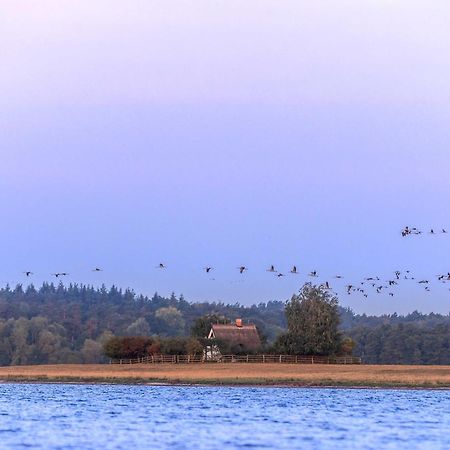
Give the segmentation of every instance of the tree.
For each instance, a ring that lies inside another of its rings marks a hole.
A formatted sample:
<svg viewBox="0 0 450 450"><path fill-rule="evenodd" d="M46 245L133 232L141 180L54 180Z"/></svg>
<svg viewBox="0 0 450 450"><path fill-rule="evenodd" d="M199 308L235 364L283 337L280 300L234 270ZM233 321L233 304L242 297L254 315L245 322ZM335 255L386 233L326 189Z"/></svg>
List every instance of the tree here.
<svg viewBox="0 0 450 450"><path fill-rule="evenodd" d="M114 337L114 334L109 330L104 330L102 334L98 337L97 342L99 342L102 346L103 347L106 342L113 337Z"/></svg>
<svg viewBox="0 0 450 450"><path fill-rule="evenodd" d="M276 343L278 349L290 354L319 355L330 355L339 353L342 338L338 328L339 323L338 300L322 287L306 283L298 293L292 296L291 300L286 303L285 310L288 328L287 333L279 337Z"/></svg>
<svg viewBox="0 0 450 450"><path fill-rule="evenodd" d="M166 307L160 308L155 312L155 316L160 322L161 328L163 333L167 335L178 336L184 334L185 322L182 314L177 308L169 306L171 307Z"/></svg>
<svg viewBox="0 0 450 450"><path fill-rule="evenodd" d="M186 346L186 353L190 355L203 355L204 351L204 347L199 339L191 338L190 337L187 341Z"/></svg>
<svg viewBox="0 0 450 450"><path fill-rule="evenodd" d="M139 318L127 327L126 332L127 336L149 336L150 334L150 326L145 318L141 317L142 318Z"/></svg>
<svg viewBox="0 0 450 450"><path fill-rule="evenodd" d="M182 337L169 337L171 338L161 339L160 341L161 349L161 353L171 355L182 355L187 353L186 347L187 343L187 339Z"/></svg>
<svg viewBox="0 0 450 450"><path fill-rule="evenodd" d="M13 348L13 353L11 363L13 365L27 364L30 352L29 346L27 342L28 336L29 322L26 318L22 317L14 321L13 329L11 335L11 340Z"/></svg>
<svg viewBox="0 0 450 450"><path fill-rule="evenodd" d="M59 355L58 354L61 348L61 339L58 335L54 333L49 330L44 330L39 333L39 337L37 343L37 347L39 351L45 358L49 363L57 363Z"/></svg>
<svg viewBox="0 0 450 450"><path fill-rule="evenodd" d="M191 328L191 336L196 337L202 338L206 338L209 334L211 329L212 324L221 323L225 324L230 323L230 320L223 316L214 313L212 314L207 314L197 318L194 322Z"/></svg>
<svg viewBox="0 0 450 450"><path fill-rule="evenodd" d="M91 339L86 339L83 346L81 350L81 354L83 359L83 363L92 364L100 363L103 358L103 349L102 344Z"/></svg>
<svg viewBox="0 0 450 450"><path fill-rule="evenodd" d="M122 345L122 338L120 337L115 337L115 336L104 342L103 347L104 354L108 357L114 359L118 359L123 358Z"/></svg>
<svg viewBox="0 0 450 450"><path fill-rule="evenodd" d="M356 342L351 338L350 337L346 337L341 341L340 351L339 353L345 356L351 356L353 352L354 347L356 346Z"/></svg>

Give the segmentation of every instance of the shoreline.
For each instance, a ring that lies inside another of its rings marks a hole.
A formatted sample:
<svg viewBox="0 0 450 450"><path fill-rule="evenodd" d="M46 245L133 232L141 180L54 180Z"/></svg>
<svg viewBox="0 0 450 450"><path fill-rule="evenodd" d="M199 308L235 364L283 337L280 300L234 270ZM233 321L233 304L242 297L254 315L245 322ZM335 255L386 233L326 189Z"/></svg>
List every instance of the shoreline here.
<svg viewBox="0 0 450 450"><path fill-rule="evenodd" d="M97 379L92 379L74 380L73 378L61 379L28 379L18 378L6 379L0 378L0 385L17 384L32 385L43 384L66 385L87 385L110 386L136 386L159 387L196 387L239 388L269 388L312 389L337 389L360 390L419 390L446 391L450 390L450 385L439 386L428 384L407 385L399 384L364 384L360 385L348 384L304 384L296 382L290 383L279 383L275 382L259 383L230 383L217 380L213 380L209 383L204 381L200 382L166 382L158 381L129 379L125 380Z"/></svg>
<svg viewBox="0 0 450 450"><path fill-rule="evenodd" d="M450 390L450 366L350 365L302 364L256 364L250 363L218 364L181 364L85 365L79 364L19 366L0 367L0 384L15 383L89 384L167 386L250 387L332 388L363 389L427 389Z"/></svg>

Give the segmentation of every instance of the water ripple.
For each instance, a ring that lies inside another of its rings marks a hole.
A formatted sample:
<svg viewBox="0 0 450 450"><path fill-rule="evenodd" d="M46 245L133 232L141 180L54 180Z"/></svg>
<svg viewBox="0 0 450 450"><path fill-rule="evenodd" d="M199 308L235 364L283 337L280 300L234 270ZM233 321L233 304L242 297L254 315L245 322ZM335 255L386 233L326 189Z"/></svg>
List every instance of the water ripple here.
<svg viewBox="0 0 450 450"><path fill-rule="evenodd" d="M0 448L25 448L62 450L81 449L187 449L290 449L294 448L311 449L450 449L450 392L417 390L333 389L252 388L143 386L5 384L0 386Z"/></svg>

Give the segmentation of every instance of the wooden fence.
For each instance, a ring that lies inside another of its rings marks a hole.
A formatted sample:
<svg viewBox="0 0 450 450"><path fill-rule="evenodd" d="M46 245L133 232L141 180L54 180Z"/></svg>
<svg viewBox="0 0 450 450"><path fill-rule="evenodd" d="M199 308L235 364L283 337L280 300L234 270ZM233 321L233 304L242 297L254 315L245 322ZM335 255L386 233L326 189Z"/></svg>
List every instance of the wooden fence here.
<svg viewBox="0 0 450 450"><path fill-rule="evenodd" d="M206 360L204 356L200 355L154 355L133 359L124 359L110 360L110 364L180 364L203 363L207 364L222 363L271 363L294 364L362 364L361 358L345 356L339 357L314 356L280 355L224 355L214 360Z"/></svg>

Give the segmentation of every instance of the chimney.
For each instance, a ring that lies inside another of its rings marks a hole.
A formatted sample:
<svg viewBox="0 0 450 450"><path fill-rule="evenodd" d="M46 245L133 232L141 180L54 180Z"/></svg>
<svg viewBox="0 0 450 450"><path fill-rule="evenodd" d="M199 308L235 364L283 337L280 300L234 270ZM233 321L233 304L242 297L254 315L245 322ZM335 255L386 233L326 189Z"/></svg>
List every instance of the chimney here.
<svg viewBox="0 0 450 450"><path fill-rule="evenodd" d="M235 321L237 327L241 327L243 326L242 319L238 318L240 319L236 319L236 323Z"/></svg>

